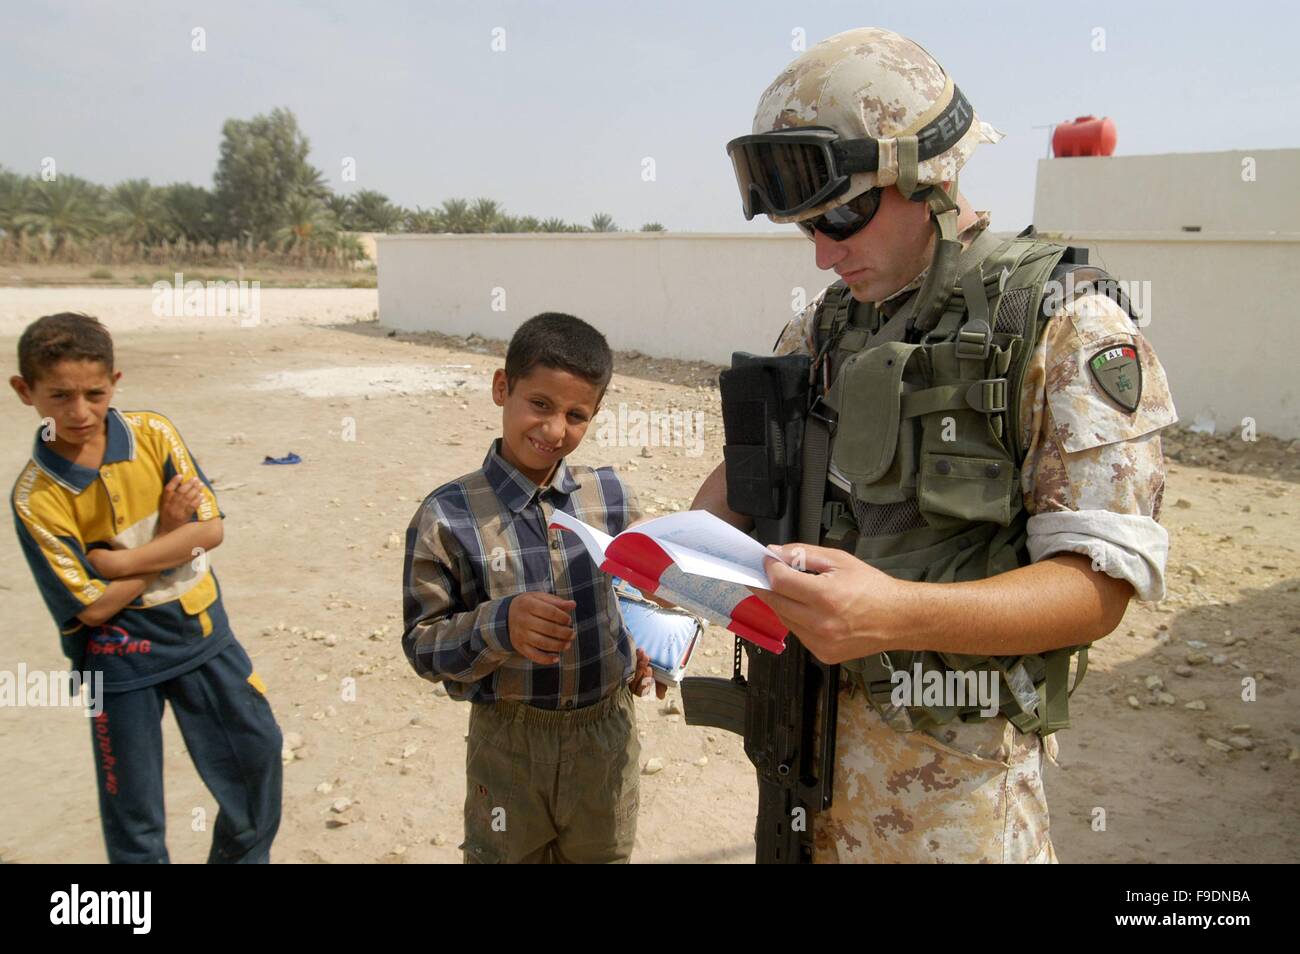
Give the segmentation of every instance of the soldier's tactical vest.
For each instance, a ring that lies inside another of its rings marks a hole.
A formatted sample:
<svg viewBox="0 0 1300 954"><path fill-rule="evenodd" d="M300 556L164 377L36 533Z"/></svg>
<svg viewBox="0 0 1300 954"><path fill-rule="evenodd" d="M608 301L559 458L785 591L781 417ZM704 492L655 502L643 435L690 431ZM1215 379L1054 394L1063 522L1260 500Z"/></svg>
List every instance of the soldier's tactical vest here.
<svg viewBox="0 0 1300 954"><path fill-rule="evenodd" d="M1027 449L1021 446L1020 396L1025 369L1047 321L1062 303L1061 286L1085 291L1116 283L1099 270L1081 267L1087 252L1022 237L1002 243L983 232L958 259L959 282L940 318L928 329L910 327L917 295L889 318L873 305L857 303L841 281L830 287L815 317L813 401L806 423L801 538L844 549L895 578L937 583L979 580L1029 564L1020 468ZM1086 670L1086 645L1026 656L975 656L927 651L883 653L844 664L888 723L903 731L984 719L975 689L979 679L996 681L1001 713L1021 730L1045 735L1068 726L1069 660L1078 655L1076 686ZM922 677L919 693L939 679L947 690L963 680L966 705L893 704L895 670Z"/></svg>

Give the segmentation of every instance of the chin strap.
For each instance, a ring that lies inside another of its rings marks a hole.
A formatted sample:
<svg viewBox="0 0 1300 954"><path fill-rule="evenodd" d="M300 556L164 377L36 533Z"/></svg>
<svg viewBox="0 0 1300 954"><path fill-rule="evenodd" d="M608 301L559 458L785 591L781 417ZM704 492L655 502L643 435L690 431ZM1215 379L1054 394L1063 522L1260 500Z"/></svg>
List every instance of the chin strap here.
<svg viewBox="0 0 1300 954"><path fill-rule="evenodd" d="M923 332L931 330L937 323L947 307L955 286L957 261L962 249L957 233L958 208L955 199L957 192L957 181L955 176L948 191L938 185L931 187L925 200L929 208L936 235L935 251L927 274L917 294L917 304L914 314L914 326Z"/></svg>

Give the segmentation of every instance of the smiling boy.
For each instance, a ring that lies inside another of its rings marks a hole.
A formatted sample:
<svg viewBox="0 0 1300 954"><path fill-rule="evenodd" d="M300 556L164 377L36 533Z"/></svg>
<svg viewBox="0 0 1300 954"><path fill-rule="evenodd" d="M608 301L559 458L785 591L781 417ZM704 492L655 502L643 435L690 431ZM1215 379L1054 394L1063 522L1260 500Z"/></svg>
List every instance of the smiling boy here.
<svg viewBox="0 0 1300 954"><path fill-rule="evenodd" d="M175 427L166 417L151 411L121 412L110 405L121 371L115 369L111 336L93 316L65 313L41 318L26 328L18 343L19 374L9 380L20 399L43 418L31 456L10 496L20 544L75 670L102 673L102 711L91 720L102 824L110 862L166 862L161 722L164 705L170 702L193 762L221 808L214 826L209 862L265 862L280 819L282 741L261 681L229 626L215 575L207 566L207 553L223 542L222 516L212 489Z"/></svg>
<svg viewBox="0 0 1300 954"><path fill-rule="evenodd" d="M649 667L622 624L610 578L598 569L576 537L547 529L556 509L616 535L640 516L633 494L613 469L568 465L564 459L581 443L612 376L612 355L601 333L569 314L545 313L524 322L509 343L504 369L496 370L491 394L502 411L502 431L478 471L444 484L425 499L407 530L404 575L404 648L417 674L446 686L449 697L472 702L468 741L464 852L466 862L627 862L636 836L640 750L629 678L641 686Z"/></svg>

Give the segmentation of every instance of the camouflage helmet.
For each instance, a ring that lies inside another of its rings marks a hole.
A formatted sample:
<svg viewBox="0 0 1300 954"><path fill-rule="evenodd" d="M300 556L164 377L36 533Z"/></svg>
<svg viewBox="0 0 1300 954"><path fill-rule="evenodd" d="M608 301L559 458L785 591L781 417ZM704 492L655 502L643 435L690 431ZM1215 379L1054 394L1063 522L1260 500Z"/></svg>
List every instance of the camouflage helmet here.
<svg viewBox="0 0 1300 954"><path fill-rule="evenodd" d="M953 181L978 144L999 142L1003 134L974 114L940 64L916 42L880 27L849 30L821 41L790 63L761 96L753 123L754 135L807 126L829 127L846 140L874 139L879 141L878 169L871 172L853 172L848 190L817 206L794 215L768 214L772 222L789 223L817 216L875 187L895 185L907 195L918 186ZM906 137L914 137L948 109L960 110L964 106L972 118L969 127L956 143L932 158L915 161L915 179L908 169Z"/></svg>

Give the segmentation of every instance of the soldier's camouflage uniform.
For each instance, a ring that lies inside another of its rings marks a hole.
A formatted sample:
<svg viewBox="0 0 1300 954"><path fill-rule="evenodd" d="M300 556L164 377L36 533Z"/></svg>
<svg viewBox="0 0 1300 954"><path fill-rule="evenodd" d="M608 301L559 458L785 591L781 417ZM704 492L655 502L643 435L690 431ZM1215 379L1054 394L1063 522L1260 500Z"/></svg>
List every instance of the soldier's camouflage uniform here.
<svg viewBox="0 0 1300 954"><path fill-rule="evenodd" d="M1021 473L1030 557L1034 562L1067 551L1091 556L1094 570L1131 582L1138 600L1162 599L1168 538L1157 522L1165 476L1158 429L1175 422L1176 415L1163 370L1153 351L1121 308L1103 295L1087 295L1060 309L1048 323L1025 373L1019 407L1027 455ZM1055 760L1056 739L1020 733L1002 716L979 723L952 723L927 731L900 733L888 726L848 681L840 695L833 806L816 817L816 862L1055 862L1042 776L1044 758ZM1134 345L1141 364L1142 396L1135 413L1123 410L1103 392L1087 369L1088 359L1110 344ZM817 298L781 334L774 353L807 352ZM985 212L960 237L966 245L989 223ZM919 286L923 274L896 295Z"/></svg>

